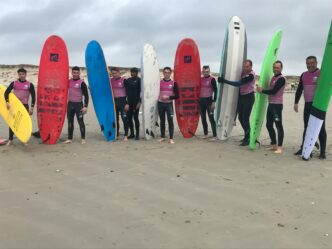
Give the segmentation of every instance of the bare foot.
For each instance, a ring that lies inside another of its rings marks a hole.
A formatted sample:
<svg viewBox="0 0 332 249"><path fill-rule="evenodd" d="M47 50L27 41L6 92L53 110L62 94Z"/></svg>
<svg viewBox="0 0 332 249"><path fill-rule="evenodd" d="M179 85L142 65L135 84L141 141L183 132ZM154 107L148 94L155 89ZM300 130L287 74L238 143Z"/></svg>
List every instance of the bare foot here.
<svg viewBox="0 0 332 249"><path fill-rule="evenodd" d="M86 140L84 139L82 139L81 142L82 146L84 144L86 144Z"/></svg>
<svg viewBox="0 0 332 249"><path fill-rule="evenodd" d="M125 135L123 141L126 142L128 141L128 137L126 136Z"/></svg>
<svg viewBox="0 0 332 249"><path fill-rule="evenodd" d="M217 137L213 137L208 140L212 142L217 141Z"/></svg>
<svg viewBox="0 0 332 249"><path fill-rule="evenodd" d="M63 144L71 144L72 142L73 141L69 139L65 141L64 140Z"/></svg>
<svg viewBox="0 0 332 249"><path fill-rule="evenodd" d="M27 143L23 143L23 145L27 147L28 146L30 145Z"/></svg>
<svg viewBox="0 0 332 249"><path fill-rule="evenodd" d="M164 142L165 140L165 138L162 138L157 141L159 142Z"/></svg>
<svg viewBox="0 0 332 249"><path fill-rule="evenodd" d="M277 147L277 149L273 152L276 154L281 154L282 152L282 148L281 147Z"/></svg>
<svg viewBox="0 0 332 249"><path fill-rule="evenodd" d="M201 139L207 139L208 137L208 135L205 135L201 136Z"/></svg>
<svg viewBox="0 0 332 249"><path fill-rule="evenodd" d="M7 141L6 146L11 146L12 144L12 140L8 140L8 143Z"/></svg>
<svg viewBox="0 0 332 249"><path fill-rule="evenodd" d="M169 142L171 144L175 144L175 141L172 139L170 139Z"/></svg>
<svg viewBox="0 0 332 249"><path fill-rule="evenodd" d="M273 151L275 151L279 148L278 147L277 145L271 145L271 147L269 149Z"/></svg>

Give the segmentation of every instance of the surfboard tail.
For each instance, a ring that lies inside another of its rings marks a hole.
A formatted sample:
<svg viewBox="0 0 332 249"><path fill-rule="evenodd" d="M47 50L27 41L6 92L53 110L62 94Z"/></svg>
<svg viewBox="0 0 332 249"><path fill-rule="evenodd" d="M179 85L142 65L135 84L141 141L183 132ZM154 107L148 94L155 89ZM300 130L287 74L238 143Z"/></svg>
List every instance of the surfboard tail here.
<svg viewBox="0 0 332 249"><path fill-rule="evenodd" d="M312 114L310 114L309 120L307 128L304 142L303 147L302 154L302 158L305 160L309 160L311 153L314 147L319 135L322 125L323 125L324 119L319 118Z"/></svg>

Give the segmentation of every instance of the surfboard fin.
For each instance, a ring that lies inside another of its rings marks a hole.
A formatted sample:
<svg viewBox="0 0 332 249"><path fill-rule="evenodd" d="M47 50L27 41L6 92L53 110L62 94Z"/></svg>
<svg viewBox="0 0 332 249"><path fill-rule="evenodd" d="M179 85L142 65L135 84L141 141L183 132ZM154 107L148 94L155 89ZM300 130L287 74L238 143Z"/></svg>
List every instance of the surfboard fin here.
<svg viewBox="0 0 332 249"><path fill-rule="evenodd" d="M155 125L155 126L159 127L159 124L156 120Z"/></svg>
<svg viewBox="0 0 332 249"><path fill-rule="evenodd" d="M154 139L155 137L155 136L153 132L154 131L151 131L151 135Z"/></svg>
<svg viewBox="0 0 332 249"><path fill-rule="evenodd" d="M101 130L103 133L104 129L104 126L102 125L100 125Z"/></svg>

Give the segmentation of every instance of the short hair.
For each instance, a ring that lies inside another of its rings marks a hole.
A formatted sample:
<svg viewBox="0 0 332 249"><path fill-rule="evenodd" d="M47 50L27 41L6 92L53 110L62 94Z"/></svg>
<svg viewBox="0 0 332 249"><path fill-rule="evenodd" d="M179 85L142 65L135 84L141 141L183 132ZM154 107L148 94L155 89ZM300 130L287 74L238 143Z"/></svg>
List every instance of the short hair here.
<svg viewBox="0 0 332 249"><path fill-rule="evenodd" d="M26 75L27 71L27 70L23 68L19 68L17 71L17 73L25 73Z"/></svg>
<svg viewBox="0 0 332 249"><path fill-rule="evenodd" d="M210 71L210 69L209 65L204 65L203 68L203 70L209 69Z"/></svg>
<svg viewBox="0 0 332 249"><path fill-rule="evenodd" d="M279 60L276 61L272 64L274 65L278 63L282 66L280 67L283 68L283 63Z"/></svg>
<svg viewBox="0 0 332 249"><path fill-rule="evenodd" d="M247 59L243 61L245 62L243 63L249 63L252 68L253 63L252 62L252 60L248 59Z"/></svg>
<svg viewBox="0 0 332 249"><path fill-rule="evenodd" d="M171 73L172 71L171 67L170 67L167 66L163 68L163 73L165 70L169 70Z"/></svg>
<svg viewBox="0 0 332 249"><path fill-rule="evenodd" d="M74 66L73 68L72 66L72 71L80 71L80 68L78 66Z"/></svg>
<svg viewBox="0 0 332 249"><path fill-rule="evenodd" d="M132 68L131 68L130 72L133 73L138 73L138 68L134 67Z"/></svg>
<svg viewBox="0 0 332 249"><path fill-rule="evenodd" d="M310 55L312 56L308 56L306 59L306 61L311 60L311 59L315 60L316 63L317 61L317 60L316 56Z"/></svg>
<svg viewBox="0 0 332 249"><path fill-rule="evenodd" d="M120 69L118 67L114 67L110 69L112 70L110 71L115 71L120 72Z"/></svg>

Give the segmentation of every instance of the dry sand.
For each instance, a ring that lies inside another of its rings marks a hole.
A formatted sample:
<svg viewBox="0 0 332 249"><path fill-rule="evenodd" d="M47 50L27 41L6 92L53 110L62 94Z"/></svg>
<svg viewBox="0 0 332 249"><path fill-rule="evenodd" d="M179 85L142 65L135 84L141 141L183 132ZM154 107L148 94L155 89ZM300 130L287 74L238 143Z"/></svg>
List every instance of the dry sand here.
<svg viewBox="0 0 332 249"><path fill-rule="evenodd" d="M106 143L101 135L92 104L86 116L87 144L80 146L77 122L74 133L74 143L70 145L58 144L51 146L40 144L38 139L32 138L26 148L16 140L11 148L0 146L0 248L201 248L332 248L332 155L332 107L327 116L327 130L328 134L327 161L317 160L318 152L314 150L314 158L307 163L292 154L298 149L303 128L302 115L303 105L302 101L300 113L296 114L292 111L294 93L286 93L285 97L284 118L285 138L283 155L275 155L263 147L254 152L238 146L242 133L239 123L235 128L228 143L210 142L197 138L183 139L176 126L175 145L153 141L137 141ZM0 119L0 138L9 136L4 122ZM264 126L262 137L263 145L270 143ZM67 127L65 123L61 139L66 139ZM37 129L35 113L33 119L34 129ZM197 134L202 135L201 123Z"/></svg>

